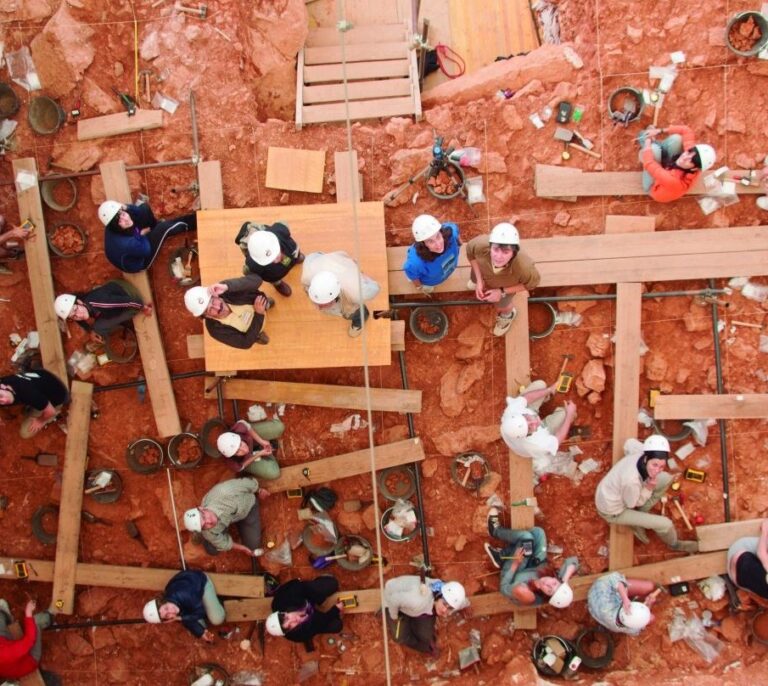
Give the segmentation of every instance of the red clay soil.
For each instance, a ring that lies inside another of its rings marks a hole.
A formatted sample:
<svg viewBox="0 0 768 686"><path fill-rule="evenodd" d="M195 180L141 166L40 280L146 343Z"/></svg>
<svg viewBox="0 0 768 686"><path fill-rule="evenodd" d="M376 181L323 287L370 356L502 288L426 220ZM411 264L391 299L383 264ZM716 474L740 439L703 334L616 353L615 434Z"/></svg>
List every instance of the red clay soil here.
<svg viewBox="0 0 768 686"><path fill-rule="evenodd" d="M585 169L638 170L634 137L649 118L626 129L613 127L605 113L605 98L619 86L647 87L646 67L668 62L668 52L683 49L689 58L662 109L660 125L685 122L719 151L718 164L755 168L768 151L768 123L753 113L768 110L765 64L737 58L724 47L726 20L749 3L592 3L559 1L561 33L585 63L582 69L551 75L544 62L508 101L495 99L495 88L468 102L439 102L427 108L421 122L399 119L353 123L350 136L360 160L365 200L381 199L428 160L434 126L450 145L481 147L485 202L471 207L461 200L438 201L417 184L385 212L388 245L408 245L412 218L422 212L459 223L463 242L486 232L498 221L514 220L523 238L602 233L606 214L656 215L658 231L765 224L752 195L705 217L692 197L662 206L639 196L586 198L572 204L535 197L533 165L562 163L551 125L537 132L527 116L565 98L586 108L579 129L603 155L601 160L574 155L568 165ZM164 80L152 85L181 104L159 130L79 144L69 123L50 138L33 134L26 120L30 94L14 84L21 101L15 151L0 161L0 209L11 223L19 223L10 160L33 156L42 174L122 159L129 165L188 159L192 153L188 94L195 88L202 158L222 161L225 207L335 202L330 152L347 149L347 133L343 125L313 125L296 132L292 119L295 78L292 54L279 59L253 38L284 32L300 45L304 7L299 0L249 3L227 0L210 2L205 22L146 2L135 3L142 55L139 68L152 67ZM508 451L498 437L498 422L507 394L503 341L490 336L494 316L487 307L448 307L449 332L439 343L427 346L407 332L405 360L410 388L423 389L423 410L413 418L428 457L422 465L425 521L434 576L462 581L470 594L498 590L498 577L484 553L486 497L494 491L508 501ZM267 637L265 657L241 650L238 643L253 632L250 624L212 646L192 639L180 626L130 625L45 633L43 665L60 673L66 686L185 685L194 665L214 661L232 673L245 668L261 672L268 683L295 683L302 663L317 659L320 673L306 684L380 684L385 682L384 634L379 614L345 617L344 635L333 644L319 637L314 654L284 640ZM115 522L115 527L82 524L79 560L103 564L180 568L174 517L195 504L228 471L208 457L193 471L169 471L177 513L172 508L167 474L138 475L126 467L125 447L140 437L157 437L149 399L131 388L95 393L99 416L91 422L88 468L115 468L124 479L124 495L113 505L86 499L89 512ZM591 436L573 442L600 467L575 482L558 475L537 485L538 523L565 555L579 555L582 575L607 571L608 526L594 513L593 490L611 463L614 307L610 300L559 305L584 316L577 327L558 326L549 337L531 342L532 378L556 379L565 352L577 381L588 362L602 359L607 380L603 391L575 385L544 410L571 398ZM582 671L580 683L710 685L767 684L765 648L749 639L750 612L731 616L726 602L709 602L695 586L688 596L661 598L655 624L636 639L618 637L615 657L607 671ZM130 4L87 0L63 2L69 56L78 55L80 68L59 58L46 27L58 2L31 0L0 8L0 38L8 53L34 41L39 69L67 112L80 102L83 119L122 109L110 89L132 92L133 22ZM455 617L438 622L440 657L429 659L388 643L392 683L535 683L529 657L534 633L514 630L511 613L487 617ZM642 359L640 405L653 387L668 393L715 393L716 385L711 310L688 297L645 299L641 332L649 350ZM54 553L31 536L30 518L37 508L56 499L56 472L19 457L49 451L64 457L65 435L54 425L24 443L18 438L19 412L4 408L1 491L10 501L0 515L7 532L1 554L18 558L52 559ZM77 178L78 202L67 214L45 209L46 225L68 220L85 228L88 250L72 260L51 256L55 292L82 292L117 275L104 258L96 209L105 196L97 176ZM758 348L761 330L731 325L733 320L764 324L766 307L734 292L720 310L725 392L764 393L768 363ZM768 446L765 419L726 422L732 519L765 516L768 509L768 466L759 458ZM349 411L288 406L278 459L285 466L367 447L368 431L329 432ZM202 329L183 307L182 292L166 265L185 238L177 236L165 245L149 276L171 373L202 371L203 363L187 357L186 336ZM367 475L332 482L342 500L360 499L363 511L331 513L342 532L363 535L387 560L384 578L416 572L409 562L422 551L420 540L377 545L375 526L388 501L374 501L372 477ZM268 146L328 150L323 194L288 193L263 187ZM706 447L698 447L683 465L708 472L703 485L685 481L686 509L709 523L724 521L718 426L713 426ZM189 212L196 198L189 192L171 192L196 180L192 165L130 172L131 191L146 193L158 218ZM675 610L712 610L725 646L711 666L682 642L671 643L666 630ZM152 592L79 586L73 620L137 618ZM1 277L0 338L36 327L24 260L10 264L14 274ZM305 524L296 517L301 501L274 494L261 505L265 543L295 539ZM216 403L201 400L206 378L189 378L173 382L181 419L195 431L217 414ZM481 451L493 473L488 488L473 493L451 480L451 457L466 450ZM537 633L571 637L593 623L582 601L564 611L540 610ZM250 573L250 560L234 551L210 558L181 532L186 564L209 571ZM361 368L265 372L265 379L360 385L366 380ZM47 605L52 586L34 581L0 583L0 592L19 616L28 595ZM369 418L377 445L408 437L405 416L375 411ZM137 380L143 372L138 360L95 368L88 380L98 386ZM470 644L469 630L478 629L484 642L479 672L458 673L457 652ZM377 566L355 572L329 567L346 589L379 587ZM306 549L297 548L290 568L264 564L282 579L315 577ZM394 364L369 370L372 387L401 388L400 368ZM676 557L653 536L649 545L634 547L637 564ZM67 357L87 342L87 334L72 324L64 343ZM537 291L536 295L609 293L611 286ZM128 537L119 522L135 520L150 550ZM702 288L704 281L649 285L651 291ZM511 80L516 66L536 63L539 52L509 61Z"/></svg>

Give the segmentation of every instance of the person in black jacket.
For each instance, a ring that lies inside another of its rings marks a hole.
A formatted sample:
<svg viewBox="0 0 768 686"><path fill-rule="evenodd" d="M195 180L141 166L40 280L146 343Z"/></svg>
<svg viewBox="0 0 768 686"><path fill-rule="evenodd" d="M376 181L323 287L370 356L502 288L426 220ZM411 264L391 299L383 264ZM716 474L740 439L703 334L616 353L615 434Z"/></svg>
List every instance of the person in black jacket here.
<svg viewBox="0 0 768 686"><path fill-rule="evenodd" d="M256 343L266 345L269 341L267 334L262 330L267 309L274 305L274 300L264 295L258 288L263 282L259 276L250 275L244 277L229 279L207 287L196 286L187 290L184 297L185 305L190 313L197 317L204 318L207 331L215 339L227 345L241 349L247 349Z"/></svg>
<svg viewBox="0 0 768 686"><path fill-rule="evenodd" d="M18 404L27 406L28 416L23 420L20 430L21 438L29 438L35 435L47 424L55 420L64 404L69 401L69 393L67 387L57 376L43 369L39 369L7 376L0 377L0 406L6 406Z"/></svg>
<svg viewBox="0 0 768 686"><path fill-rule="evenodd" d="M143 609L144 620L150 623L180 621L186 629L196 637L210 643L214 641L214 635L207 627L208 623L212 625L221 625L225 619L225 610L217 595L213 582L204 572L196 570L184 570L173 576L166 586L163 595L146 603Z"/></svg>
<svg viewBox="0 0 768 686"><path fill-rule="evenodd" d="M331 596L338 591L339 583L333 576L322 576L306 583L298 579L294 579L278 587L272 599L272 612L266 620L266 629L272 636L283 636L290 641L299 642L309 642L315 635L325 633L340 633L342 629L341 612L343 605L340 601L327 611L323 611L318 608Z"/></svg>
<svg viewBox="0 0 768 686"><path fill-rule="evenodd" d="M273 285L276 291L283 296L287 297L291 295L292 289L283 279L294 265L304 261L304 257L286 224L278 222L268 226L251 222L244 222L235 240L245 256L244 274L255 274Z"/></svg>

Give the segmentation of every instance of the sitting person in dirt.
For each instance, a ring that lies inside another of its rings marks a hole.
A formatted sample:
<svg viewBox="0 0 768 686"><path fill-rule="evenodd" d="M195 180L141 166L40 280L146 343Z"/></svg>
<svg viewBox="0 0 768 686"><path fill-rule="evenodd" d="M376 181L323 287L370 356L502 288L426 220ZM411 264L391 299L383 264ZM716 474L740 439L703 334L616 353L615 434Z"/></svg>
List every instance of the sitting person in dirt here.
<svg viewBox="0 0 768 686"><path fill-rule="evenodd" d="M503 548L495 548L486 543L484 547L492 563L497 569L501 569L500 592L517 605L535 607L547 602L555 608L567 608L573 600L573 592L568 582L578 570L579 566L578 558L572 556L565 559L556 575L547 560L547 541L545 531L539 527L523 530L510 529L500 526L500 511L493 506L488 513L488 534L508 544Z"/></svg>
<svg viewBox="0 0 768 686"><path fill-rule="evenodd" d="M743 537L736 540L730 547L727 554L727 570L729 578L739 588L747 591L758 599L758 604L766 607L768 599L768 519L764 519L761 524L760 537Z"/></svg>
<svg viewBox="0 0 768 686"><path fill-rule="evenodd" d="M304 262L304 257L286 224L279 222L269 225L258 224L251 222L244 222L235 240L245 257L244 274L255 274L272 285L280 295L287 297L291 295L292 289L283 279L295 264Z"/></svg>
<svg viewBox="0 0 768 686"><path fill-rule="evenodd" d="M280 469L276 456L278 445L277 441L284 432L285 426L279 418L251 423L245 420L238 420L228 432L221 434L217 440L217 447L229 469L237 473L246 473L264 480L273 480L279 477Z"/></svg>
<svg viewBox="0 0 768 686"><path fill-rule="evenodd" d="M52 622L52 614L47 611L35 613L36 605L35 600L28 600L25 607L24 617L22 622L23 632L21 638L14 638L9 628L14 622L7 600L0 599L0 679L7 679L13 683L19 683L15 680L32 674L38 669L42 654L42 630L48 628ZM30 681L25 680L24 683L44 683L39 677Z"/></svg>
<svg viewBox="0 0 768 686"><path fill-rule="evenodd" d="M270 635L285 638L294 642L306 643L319 634L340 633L343 627L341 615L343 603L337 602L324 612L320 607L339 590L339 584L335 577L327 574L310 581L304 581L293 579L279 586L274 593L271 605L272 613L266 618L266 629Z"/></svg>
<svg viewBox="0 0 768 686"><path fill-rule="evenodd" d="M593 619L610 631L635 636L639 634L654 618L650 610L662 589L653 582L639 579L628 579L620 572L610 572L594 581L588 593L587 603L589 612ZM644 601L630 600L633 598L644 598Z"/></svg>
<svg viewBox="0 0 768 686"><path fill-rule="evenodd" d="M0 377L0 406L23 405L27 415L20 426L20 434L22 438L29 438L35 435L45 426L56 419L63 405L69 401L69 393L67 387L57 376L43 369L39 369L6 376Z"/></svg>
<svg viewBox="0 0 768 686"><path fill-rule="evenodd" d="M229 279L207 287L196 286L187 290L184 296L185 305L190 313L196 317L204 319L207 331L215 339L226 345L241 349L249 349L255 344L265 345L269 343L269 338L263 330L267 310L274 305L274 300L263 294L259 289L263 281L259 276L250 275L244 277Z"/></svg>
<svg viewBox="0 0 768 686"><path fill-rule="evenodd" d="M9 271L2 263L8 260L12 260L19 259L24 253L23 243L28 240L34 237L34 229L29 230L18 226L11 227L7 224L4 216L0 214L0 273L9 273Z"/></svg>

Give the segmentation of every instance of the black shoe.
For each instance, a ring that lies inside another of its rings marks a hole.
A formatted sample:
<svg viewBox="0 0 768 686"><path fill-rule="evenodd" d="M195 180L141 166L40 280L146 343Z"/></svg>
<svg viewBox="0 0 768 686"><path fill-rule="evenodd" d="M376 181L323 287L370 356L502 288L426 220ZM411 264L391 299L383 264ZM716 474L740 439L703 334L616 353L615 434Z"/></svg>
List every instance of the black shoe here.
<svg viewBox="0 0 768 686"><path fill-rule="evenodd" d="M276 291L281 295L285 297L288 297L292 294L292 290L289 284L281 280L281 281L272 284Z"/></svg>
<svg viewBox="0 0 768 686"><path fill-rule="evenodd" d="M490 536L495 537L495 533L496 529L500 526L500 513L497 507L492 507L489 511L487 517L487 523L488 531Z"/></svg>
<svg viewBox="0 0 768 686"><path fill-rule="evenodd" d="M267 345L269 342L269 338L267 334L266 333L262 331L256 340L256 343L262 345Z"/></svg>
<svg viewBox="0 0 768 686"><path fill-rule="evenodd" d="M502 562L502 553L501 549L494 548L488 542L484 543L484 548L494 567L500 570Z"/></svg>
<svg viewBox="0 0 768 686"><path fill-rule="evenodd" d="M303 253L299 252L298 256L294 258L294 263L299 264L303 263L305 259L305 255Z"/></svg>

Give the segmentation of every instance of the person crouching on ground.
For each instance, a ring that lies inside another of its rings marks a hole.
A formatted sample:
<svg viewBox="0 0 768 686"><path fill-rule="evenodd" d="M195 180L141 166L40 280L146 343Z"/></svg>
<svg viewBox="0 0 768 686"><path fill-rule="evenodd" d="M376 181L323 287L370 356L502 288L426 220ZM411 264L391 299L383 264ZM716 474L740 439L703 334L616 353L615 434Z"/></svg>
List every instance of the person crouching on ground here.
<svg viewBox="0 0 768 686"><path fill-rule="evenodd" d="M440 580L414 575L405 575L390 579L386 582L384 590L384 602L386 607L388 632L395 642L413 649L436 657L439 653L436 642L435 622L437 617L446 617L455 612L470 607L463 585L455 581L444 582Z"/></svg>
<svg viewBox="0 0 768 686"><path fill-rule="evenodd" d="M280 419L275 418L252 423L242 420L237 421L228 432L221 434L217 440L217 448L223 457L228 468L237 473L246 473L264 480L274 480L280 476L280 468L275 456L278 448L277 439L284 433L285 427Z"/></svg>
<svg viewBox="0 0 768 686"><path fill-rule="evenodd" d="M148 204L122 204L113 200L107 200L101 204L98 210L98 216L105 228L105 253L109 262L119 270L129 273L136 273L150 268L165 240L170 236L197 230L196 213L181 216L173 219L158 221Z"/></svg>
<svg viewBox="0 0 768 686"><path fill-rule="evenodd" d="M711 168L716 160L716 152L712 146L705 144L696 144L693 131L686 125L675 125L660 129L651 127L642 132L638 138L641 143L639 157L644 169L642 179L643 189L656 202L671 202L682 197L698 179L701 172ZM659 134L669 134L661 144L655 140Z"/></svg>
<svg viewBox="0 0 768 686"><path fill-rule="evenodd" d="M35 613L36 603L33 599L26 603L23 624L23 634L21 638L15 640L9 630L9 626L14 622L7 600L0 599L0 679L21 679L37 670L42 656L42 630L48 628L52 622L52 614L47 611Z"/></svg>
<svg viewBox="0 0 768 686"><path fill-rule="evenodd" d="M186 290L184 297L185 306L193 316L204 319L207 331L213 338L226 345L241 349L248 349L255 344L267 345L270 339L263 330L267 310L274 305L274 300L263 294L259 289L263 281L256 274L243 277L231 279L206 287L196 286Z"/></svg>
<svg viewBox="0 0 768 686"><path fill-rule="evenodd" d="M737 587L757 596L763 606L768 599L768 519L764 519L761 524L760 537L740 537L729 547L727 555L727 570L729 578Z"/></svg>
<svg viewBox="0 0 768 686"><path fill-rule="evenodd" d="M503 336L508 332L517 313L513 305L513 295L518 292L533 290L540 283L540 276L532 259L525 253L520 250L520 241L519 232L513 224L506 222L495 225L490 234L474 238L466 245L466 254L471 266L471 276L466 288L474 291L478 300L494 304L497 312L497 317L493 332L493 336Z"/></svg>
<svg viewBox="0 0 768 686"><path fill-rule="evenodd" d="M272 285L279 294L288 298L292 292L291 287L283 280L294 265L302 263L305 259L296 242L292 237L288 226L280 222L270 225L264 225L246 222L242 226L235 240L245 256L244 275L255 274Z"/></svg>
<svg viewBox="0 0 768 686"><path fill-rule="evenodd" d="M341 633L343 627L341 615L344 603L338 602L326 611L320 608L339 588L339 584L335 577L328 575L305 582L298 579L293 579L278 587L273 596L271 606L272 612L266 619L266 629L270 635L285 638L291 641L305 643L311 640L316 634Z"/></svg>
<svg viewBox="0 0 768 686"><path fill-rule="evenodd" d="M20 427L20 434L22 438L29 438L35 435L48 424L55 421L60 412L63 405L68 402L70 398L68 389L57 376L43 369L38 369L7 376L0 377L0 406L23 405L27 414Z"/></svg>
<svg viewBox="0 0 768 686"><path fill-rule="evenodd" d="M185 570L174 575L166 586L161 596L146 603L143 609L143 616L146 622L153 624L178 621L194 636L211 644L214 640L214 634L207 628L207 624L220 625L225 621L225 610L216 592L213 582L204 572L196 570Z"/></svg>
<svg viewBox="0 0 768 686"><path fill-rule="evenodd" d="M433 216L424 214L416 217L412 225L412 231L415 241L408 249L403 269L407 277L419 291L427 295L431 294L436 286L444 282L454 271L458 263L460 245L459 228L455 223L442 223Z"/></svg>
<svg viewBox="0 0 768 686"><path fill-rule="evenodd" d="M698 551L698 543L694 541L679 541L674 524L670 518L652 514L648 511L662 498L674 479L665 470L669 456L669 442L661 435L652 435L644 440L642 455L633 454L627 455L614 464L598 485L595 495L595 504L599 515L610 524L618 524L631 527L636 538L643 543L648 543L647 529L653 530L672 550L694 553Z"/></svg>
<svg viewBox="0 0 768 686"><path fill-rule="evenodd" d="M27 240L34 239L35 236L34 229L25 229L19 226L8 227L4 216L0 214L0 273L10 273L9 269L1 264L5 261L19 259L24 253L24 244Z"/></svg>
<svg viewBox="0 0 768 686"><path fill-rule="evenodd" d="M578 558L572 556L565 559L556 576L547 561L547 539L543 529L536 527L526 530L511 529L500 526L500 511L493 506L489 511L487 519L489 534L507 544L504 548L495 548L485 542L484 547L492 563L497 569L501 569L500 578L500 592L517 605L535 607L547 602L554 607L560 609L568 607L573 599L573 592L568 582L578 570L579 566Z"/></svg>
<svg viewBox="0 0 768 686"><path fill-rule="evenodd" d="M620 572L611 572L595 580L588 593L587 603L589 612L593 619L610 631L636 636L649 624L654 620L650 609L656 601L661 589L654 582L636 579L628 579ZM638 597L646 598L643 602L630 600Z"/></svg>

